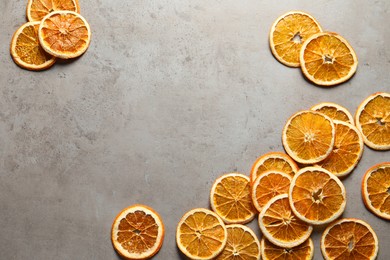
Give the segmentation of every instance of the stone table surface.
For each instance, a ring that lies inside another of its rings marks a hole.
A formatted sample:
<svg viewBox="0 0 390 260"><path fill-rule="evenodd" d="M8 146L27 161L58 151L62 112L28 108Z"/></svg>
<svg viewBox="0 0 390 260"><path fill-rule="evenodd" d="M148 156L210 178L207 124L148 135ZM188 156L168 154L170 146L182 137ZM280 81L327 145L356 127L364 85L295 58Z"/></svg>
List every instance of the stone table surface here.
<svg viewBox="0 0 390 260"><path fill-rule="evenodd" d="M214 180L223 173L238 171L247 174L256 158L269 151L282 151L281 134L285 122L293 113L323 101L337 102L354 113L360 102L375 91L390 91L390 31L389 22L390 0L294 1L172 0L149 1L137 0L80 0L81 13L89 22L93 32L90 48L84 56L71 62L61 62L45 72L30 72L16 67L9 54L9 44L14 31L26 21L25 14L26 0L0 0L0 33L0 259L119 259L110 244L110 230L113 219L121 209L135 203L144 203L154 208L162 215L166 228L164 245L155 259L184 259L175 245L176 225L183 214L193 207L209 207L209 191ZM269 27L278 16L290 10L303 10L315 16L325 30L338 32L352 44L359 58L358 72L349 82L333 88L317 87L305 80L299 69L288 68L276 61L269 50L268 39ZM377 152L366 147L361 161L351 175L343 181L347 190L348 203L344 216L360 218L370 223L379 236L379 259L390 259L390 223L376 217L365 209L361 199L360 185L363 174L370 166L390 159L390 152ZM314 232L315 259L322 259L319 247L321 229ZM256 221L248 224L261 237Z"/></svg>

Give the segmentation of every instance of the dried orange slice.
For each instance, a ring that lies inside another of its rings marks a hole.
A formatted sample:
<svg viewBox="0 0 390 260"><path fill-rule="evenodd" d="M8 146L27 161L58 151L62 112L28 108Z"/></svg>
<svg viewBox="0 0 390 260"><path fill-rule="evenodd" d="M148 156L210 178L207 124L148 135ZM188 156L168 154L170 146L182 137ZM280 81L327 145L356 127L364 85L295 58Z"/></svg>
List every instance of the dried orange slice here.
<svg viewBox="0 0 390 260"><path fill-rule="evenodd" d="M185 255L191 259L212 259L222 252L227 242L227 230L221 218L215 213L207 209L199 208L191 210L184 215L178 224L176 235L176 240L178 247Z"/></svg>
<svg viewBox="0 0 390 260"><path fill-rule="evenodd" d="M15 33L12 39L11 43L10 52L13 59L16 64L25 69L37 71L46 69L50 67L55 63L56 59L44 51L39 44L38 35L39 22L28 22L21 26Z"/></svg>
<svg viewBox="0 0 390 260"><path fill-rule="evenodd" d="M322 30L318 22L309 14L299 11L291 11L280 16L274 23L271 28L269 38L271 50L276 59L285 65L292 67L300 67L299 53L303 43L312 35L322 31Z"/></svg>
<svg viewBox="0 0 390 260"><path fill-rule="evenodd" d="M282 141L286 151L294 160L303 164L312 164L320 161L326 158L331 152L333 148L335 136L335 129L332 120L324 114L313 111L301 111L290 117L283 130Z"/></svg>
<svg viewBox="0 0 390 260"><path fill-rule="evenodd" d="M310 238L300 245L289 249L277 246L273 244L266 239L262 238L261 243L261 255L263 260L275 260L279 259L288 260L312 260L314 253L314 246L311 238Z"/></svg>
<svg viewBox="0 0 390 260"><path fill-rule="evenodd" d="M258 211L260 212L262 209L268 202L270 200L277 195L284 194L288 194L290 184L292 178L288 174L278 171L267 171L256 178L256 179L252 186L251 190L253 204Z"/></svg>
<svg viewBox="0 0 390 260"><path fill-rule="evenodd" d="M351 172L356 166L362 156L364 144L360 133L355 126L348 123L342 122L344 121L333 120L334 125L336 130L335 133L335 141L333 149L329 156L324 160L316 164L316 166L319 166L329 171L339 177L345 176Z"/></svg>
<svg viewBox="0 0 390 260"><path fill-rule="evenodd" d="M344 211L346 204L346 196L345 187L338 178L327 170L317 167L307 167L300 170L293 178L289 191L289 199L292 210L297 217L306 222L315 225L319 225L328 223L339 217Z"/></svg>
<svg viewBox="0 0 390 260"><path fill-rule="evenodd" d="M29 21L40 21L48 14L54 11L58 11L63 10L73 11L79 13L80 11L78 3L78 0L29 0L27 5L26 12L27 17Z"/></svg>
<svg viewBox="0 0 390 260"><path fill-rule="evenodd" d="M376 93L370 96L361 103L358 108L355 117L355 122L357 127L363 136L364 143L371 148L377 150L390 150L390 93L382 93Z"/></svg>
<svg viewBox="0 0 390 260"><path fill-rule="evenodd" d="M264 236L272 243L278 246L286 248L293 248L305 242L309 238L312 231L312 226L302 221L295 216L292 211L289 204L288 195L286 194L281 194L270 200L263 208L259 215L259 226Z"/></svg>
<svg viewBox="0 0 390 260"><path fill-rule="evenodd" d="M146 259L151 257L159 251L162 245L164 238L164 226L161 218L158 213L148 206L136 204L121 211L115 219L112 226L111 238L113 246L118 253L120 255L126 259Z"/></svg>
<svg viewBox="0 0 390 260"><path fill-rule="evenodd" d="M321 250L323 255L326 260L342 260L346 259L355 260L371 260L376 259L378 251L378 238L374 231L368 223L358 219L341 219L328 226L324 232L321 239Z"/></svg>
<svg viewBox="0 0 390 260"><path fill-rule="evenodd" d="M327 102L323 102L312 107L311 110L319 112L324 114L331 118L333 120L339 120L354 125L354 120L350 112L344 107L335 103Z"/></svg>
<svg viewBox="0 0 390 260"><path fill-rule="evenodd" d="M364 203L368 209L376 215L384 219L390 220L390 162L383 162L372 167L366 172L363 178L362 185L362 195Z"/></svg>
<svg viewBox="0 0 390 260"><path fill-rule="evenodd" d="M300 61L302 72L309 80L318 85L329 86L339 84L346 81L351 78L357 69L358 62L357 57L353 49L345 39L336 33L328 32L321 32L311 36L304 42L300 52Z"/></svg>
<svg viewBox="0 0 390 260"><path fill-rule="evenodd" d="M298 167L294 160L291 159L287 154L280 152L269 152L259 157L253 165L251 171L250 175L251 183L253 183L258 176L267 171L274 170L283 172L289 174L292 178L297 171L298 171Z"/></svg>
<svg viewBox="0 0 390 260"><path fill-rule="evenodd" d="M70 11L55 11L45 16L41 22L39 29L39 40L42 47L45 51L54 56L64 59L74 58L83 54L89 46L91 37L91 31L88 22L78 13Z"/></svg>
<svg viewBox="0 0 390 260"><path fill-rule="evenodd" d="M254 218L256 211L253 205L251 195L251 191L249 177L239 173L229 173L218 178L213 185L210 194L210 198L211 208L222 218L225 223L230 224L237 223L241 224L249 222Z"/></svg>
<svg viewBox="0 0 390 260"><path fill-rule="evenodd" d="M220 255L219 255L214 259L219 260L234 260L238 259L245 260L256 260L260 259L260 244L257 237L253 231L249 228L243 225L239 224L232 224L226 226L228 237L226 246Z"/></svg>

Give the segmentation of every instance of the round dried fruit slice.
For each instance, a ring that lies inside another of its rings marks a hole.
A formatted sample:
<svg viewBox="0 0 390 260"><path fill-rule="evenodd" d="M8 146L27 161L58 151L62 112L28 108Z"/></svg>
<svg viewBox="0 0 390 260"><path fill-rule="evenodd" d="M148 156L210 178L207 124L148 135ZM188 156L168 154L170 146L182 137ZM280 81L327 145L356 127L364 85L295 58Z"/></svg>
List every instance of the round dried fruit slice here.
<svg viewBox="0 0 390 260"><path fill-rule="evenodd" d="M279 247L273 244L266 239L262 238L261 243L261 255L263 260L274 260L278 259L289 260L312 260L314 253L314 247L311 237L299 246L288 249L281 247Z"/></svg>
<svg viewBox="0 0 390 260"><path fill-rule="evenodd" d="M325 229L321 239L321 250L323 255L326 260L342 260L346 259L355 260L371 260L376 259L378 251L378 239L374 231L369 224L361 220L348 218L350 219L341 219L330 225Z"/></svg>
<svg viewBox="0 0 390 260"><path fill-rule="evenodd" d="M251 190L253 204L258 211L260 212L265 205L274 197L281 194L288 194L290 184L292 178L287 174L282 172L276 171L267 171L256 178L256 179L252 186L252 192Z"/></svg>
<svg viewBox="0 0 390 260"><path fill-rule="evenodd" d="M335 103L327 102L323 102L312 107L310 110L316 111L324 114L331 118L333 120L339 120L354 125L354 120L350 112L344 107Z"/></svg>
<svg viewBox="0 0 390 260"><path fill-rule="evenodd" d="M376 93L370 96L363 101L359 106L356 113L355 117L355 121L357 127L362 134L363 138L365 144L371 148L377 150L390 150L390 93L382 93Z"/></svg>
<svg viewBox="0 0 390 260"><path fill-rule="evenodd" d="M312 164L323 160L330 154L333 148L335 137L335 129L332 120L327 116L321 113L313 111L301 111L290 117L283 130L282 139L283 145L287 153L296 161L303 164Z"/></svg>
<svg viewBox="0 0 390 260"><path fill-rule="evenodd" d="M26 15L29 21L40 21L48 14L54 11L58 11L63 10L73 11L79 13L80 11L79 7L78 0L29 0L27 6L26 11Z"/></svg>
<svg viewBox="0 0 390 260"><path fill-rule="evenodd" d="M215 213L207 209L199 208L191 210L184 215L178 224L176 235L176 240L178 247L181 251L184 254L191 259L212 259L222 252L225 247L227 240L227 231L225 225L220 217Z"/></svg>
<svg viewBox="0 0 390 260"><path fill-rule="evenodd" d="M259 215L259 226L264 236L272 243L278 246L286 248L293 248L305 242L309 238L312 231L312 226L298 219L293 213L290 207L287 194L283 194L275 197L268 202L263 208Z"/></svg>
<svg viewBox="0 0 390 260"><path fill-rule="evenodd" d="M121 211L115 219L112 226L111 238L114 248L118 253L120 255L126 259L147 259L153 256L160 250L164 239L164 226L161 218L158 213L148 206L136 204Z"/></svg>
<svg viewBox="0 0 390 260"><path fill-rule="evenodd" d="M50 13L42 19L39 29L39 40L43 49L50 54L59 58L66 59L78 57L84 53L89 47L91 36L91 30L87 21L78 13L70 11L56 11Z"/></svg>
<svg viewBox="0 0 390 260"><path fill-rule="evenodd" d="M39 44L38 35L39 22L28 22L21 26L15 33L12 39L11 43L10 52L13 59L16 64L25 69L37 71L47 69L55 63L56 59L44 51Z"/></svg>
<svg viewBox="0 0 390 260"><path fill-rule="evenodd" d="M219 260L234 260L238 259L247 260L256 260L260 259L260 244L256 235L250 228L240 224L233 224L226 226L228 237L226 246L220 255L219 255L214 259Z"/></svg>
<svg viewBox="0 0 390 260"><path fill-rule="evenodd" d="M285 65L292 67L300 67L299 53L303 43L312 35L322 31L322 30L318 22L309 14L299 11L291 11L280 16L274 23L271 28L269 38L271 50L276 59Z"/></svg>
<svg viewBox="0 0 390 260"><path fill-rule="evenodd" d="M303 74L312 82L318 85L329 86L339 84L346 81L352 77L357 70L358 60L356 55L353 49L348 42L344 38L337 34L332 32L321 32L311 36L304 42L300 52L300 63Z"/></svg>
<svg viewBox="0 0 390 260"><path fill-rule="evenodd" d="M307 167L300 170L293 178L289 191L289 200L292 210L297 217L306 222L315 225L319 225L328 223L339 217L344 211L346 204L346 195L345 188L341 181L334 175L328 171L319 167Z"/></svg>
<svg viewBox="0 0 390 260"><path fill-rule="evenodd" d="M390 220L390 162L383 162L372 167L366 172L363 178L362 185L362 195L364 203L368 209L376 215L386 220Z"/></svg>
<svg viewBox="0 0 390 260"><path fill-rule="evenodd" d="M223 220L226 224L241 224L249 222L253 219L256 213L256 210L253 205L251 195L251 191L249 177L239 173L229 173L218 178L213 185L210 194L210 199L211 207Z"/></svg>

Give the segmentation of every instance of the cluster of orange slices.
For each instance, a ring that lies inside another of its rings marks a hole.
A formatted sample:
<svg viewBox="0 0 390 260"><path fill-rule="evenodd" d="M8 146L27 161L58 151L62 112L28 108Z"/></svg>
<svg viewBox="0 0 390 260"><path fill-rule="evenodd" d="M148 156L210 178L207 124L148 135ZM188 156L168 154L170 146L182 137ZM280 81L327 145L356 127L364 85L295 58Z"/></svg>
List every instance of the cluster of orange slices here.
<svg viewBox="0 0 390 260"><path fill-rule="evenodd" d="M301 67L303 73L307 79L316 84L324 86L330 86L339 84L346 81L352 77L356 71L358 63L357 57L352 47L343 37L336 33L332 32L324 32L319 24L314 17L304 12L298 11L291 11L279 17L274 23L271 28L269 38L271 50L276 59L285 65L292 67Z"/></svg>
<svg viewBox="0 0 390 260"><path fill-rule="evenodd" d="M79 14L80 10L78 0L29 0L27 6L26 14L28 21L16 30L11 41L10 52L15 63L21 67L29 70L38 71L48 69L55 63L57 58L63 59L67 59L79 57L86 51L89 46L91 37L91 30L87 21Z"/></svg>

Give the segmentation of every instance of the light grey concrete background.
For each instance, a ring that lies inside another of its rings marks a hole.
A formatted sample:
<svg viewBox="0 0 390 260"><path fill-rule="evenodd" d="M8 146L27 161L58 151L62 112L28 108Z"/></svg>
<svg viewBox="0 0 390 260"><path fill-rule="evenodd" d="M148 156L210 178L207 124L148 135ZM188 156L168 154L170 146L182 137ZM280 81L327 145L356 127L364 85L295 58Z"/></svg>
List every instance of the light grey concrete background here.
<svg viewBox="0 0 390 260"><path fill-rule="evenodd" d="M13 32L25 22L25 6L28 0L0 0L0 234L0 259L118 259L110 243L110 227L115 216L123 208L135 203L143 203L154 207L162 216L167 230L163 247L155 259L182 259L175 245L176 224L185 212L194 207L208 207L209 191L215 178L225 172L238 171L247 174L256 158L269 151L282 151L281 134L285 122L290 115L322 101L336 102L346 107L353 113L364 98L376 91L390 91L390 60L389 1L344 0L316 1L242 1L162 0L158 1L104 0L80 0L81 12L89 22L93 31L92 43L87 53L79 59L67 64L57 64L50 70L38 73L23 70L16 66L9 55L9 45ZM356 51L360 62L356 76L343 85L328 89L316 87L305 80L299 70L285 67L274 59L268 47L268 31L273 21L282 13L295 9L304 10L314 15L325 29L339 33L349 40ZM363 173L371 166L390 159L390 152L378 152L366 148L358 168L344 181L348 195L348 203L344 216L360 218L369 222L378 234L380 243L379 259L390 259L390 223L374 216L365 209L360 196L360 184ZM321 259L319 247L320 230L314 233L315 259ZM254 220L250 226L261 236Z"/></svg>

